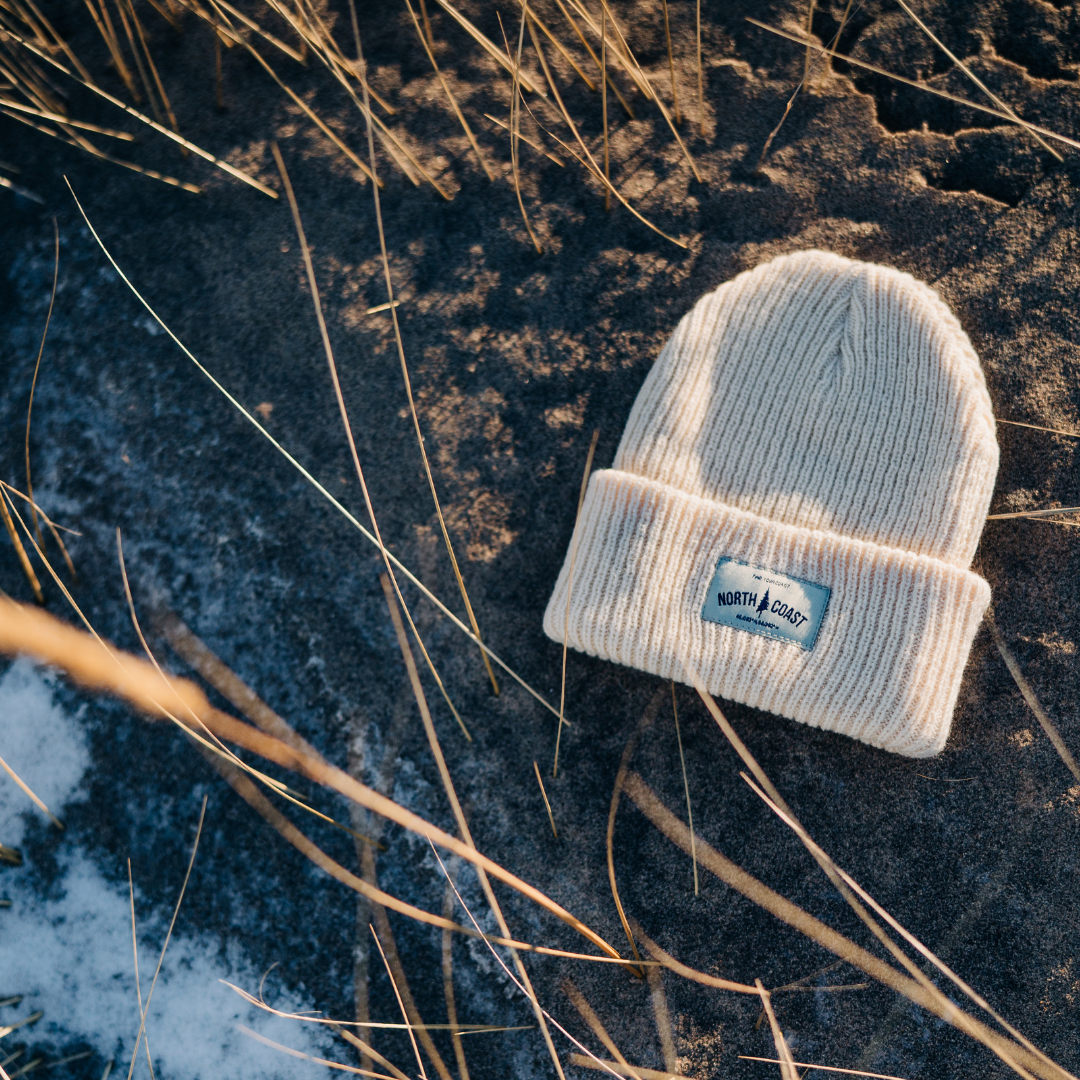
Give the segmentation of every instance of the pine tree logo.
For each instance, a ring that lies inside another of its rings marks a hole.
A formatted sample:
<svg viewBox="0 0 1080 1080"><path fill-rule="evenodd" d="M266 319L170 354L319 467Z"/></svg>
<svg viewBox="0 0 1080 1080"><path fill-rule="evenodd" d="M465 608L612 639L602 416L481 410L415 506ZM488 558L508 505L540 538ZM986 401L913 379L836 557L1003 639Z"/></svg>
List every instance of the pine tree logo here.
<svg viewBox="0 0 1080 1080"><path fill-rule="evenodd" d="M769 593L767 589L756 610L759 613L767 611L769 606Z"/></svg>

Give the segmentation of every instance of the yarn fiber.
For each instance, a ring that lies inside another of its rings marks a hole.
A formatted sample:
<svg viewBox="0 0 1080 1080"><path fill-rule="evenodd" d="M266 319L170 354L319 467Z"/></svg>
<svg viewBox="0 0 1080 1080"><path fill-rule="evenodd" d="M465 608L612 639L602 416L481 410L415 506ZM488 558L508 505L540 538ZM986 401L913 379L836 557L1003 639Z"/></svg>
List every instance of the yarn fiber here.
<svg viewBox="0 0 1080 1080"><path fill-rule="evenodd" d="M543 622L547 635L582 652L688 683L691 667L715 694L912 757L933 756L945 745L971 643L990 599L989 585L969 569L989 506L998 464L995 424L981 366L965 332L935 292L905 273L816 250L781 257L738 276L702 298L681 321L647 377L631 412L611 468L593 473L574 535ZM825 587L830 597L812 648L711 621L701 614L721 558Z"/></svg>

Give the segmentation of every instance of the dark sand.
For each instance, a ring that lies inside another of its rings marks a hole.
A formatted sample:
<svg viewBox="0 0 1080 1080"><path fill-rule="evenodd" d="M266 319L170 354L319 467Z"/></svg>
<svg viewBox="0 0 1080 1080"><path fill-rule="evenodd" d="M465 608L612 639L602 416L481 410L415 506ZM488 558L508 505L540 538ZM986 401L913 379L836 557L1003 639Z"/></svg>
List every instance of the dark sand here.
<svg viewBox="0 0 1080 1080"><path fill-rule="evenodd" d="M638 122L626 124L612 101L614 175L637 209L690 246L683 252L619 209L605 214L597 187L569 157L564 169L523 148L524 197L546 252L532 252L508 181L509 144L481 115L505 115L509 84L443 13L433 15L444 62L500 179L486 182L441 97L405 14L360 11L375 85L401 110L393 122L455 198L412 185L382 157L383 205L404 341L440 490L484 634L533 686L557 701L561 650L542 635L541 615L567 546L590 432L601 429L596 466L608 465L642 378L677 321L702 292L776 254L814 246L901 268L932 284L952 307L981 355L998 417L1077 429L1077 155L1066 147L1061 165L1016 127L875 78L819 68L812 94L800 95L759 177L757 157L803 70L802 51L745 23L746 14L796 29L805 4L705 3L707 133L681 128L705 180L695 183L654 108L637 101ZM114 531L119 525L139 610L170 605L280 713L335 761L378 779L404 804L453 829L382 600L377 552L301 480L156 327L104 262L61 180L65 173L115 257L171 328L245 406L273 403L268 429L361 518L364 508L339 421L287 209L141 130L132 158L206 187L198 197L101 163L0 117L0 154L48 204L43 208L0 191L2 475L21 483L22 418L52 275L52 214L61 232L60 289L35 409L36 484L60 519L84 534L72 542L78 601L103 634L136 650L116 563ZM918 763L727 702L730 720L821 846L1044 1050L1069 1069L1080 1068L1079 791L980 630L944 755ZM59 845L82 844L117 882L131 854L151 911L171 906L203 792L209 792L208 827L178 930L217 933L335 1017L354 1013L355 895L309 870L169 729L149 726L121 705L68 691L85 709L96 764L90 801L71 812L64 837L38 829L25 853L45 884ZM304 215L359 449L383 532L397 554L460 610L415 446L388 316L363 312L385 301L370 188L238 49L225 56L226 113L215 113L212 37L191 17L181 40L155 20L153 40L185 134L276 184L268 140L280 140ZM500 699L489 694L477 651L425 602L415 604L433 654L475 738L467 744L427 678L442 744L481 849L558 900L615 944L623 940L607 882L603 835L621 752L661 681L571 653L560 777L550 780L555 720L506 679ZM778 986L823 968L831 957L706 874L695 899L689 860L624 803L615 832L615 862L626 908L681 962L729 978ZM989 523L976 562L993 587L998 624L1068 745L1078 752L1076 531L1066 525L1021 520ZM1008 1073L988 1051L876 985L860 992L777 995L776 1007L797 1059L927 1078ZM949 45L1020 112L1064 134L1080 131L1080 30L1072 4L998 0L977 7L948 0L927 13ZM738 779L740 764L691 691L678 696L698 832L769 886L879 952L797 841ZM700 1078L776 1075L736 1055L774 1056L756 1001L664 977L683 1071ZM664 1067L646 986L608 966L538 958L528 963L542 1002L578 1037L599 1049L557 985L572 975L631 1062ZM995 511L1080 504L1074 440L1003 425ZM967 97L979 94L894 6L874 0L856 7L840 48ZM469 1021L531 1024L531 1011L475 943L455 945L458 1009ZM444 883L426 845L389 827L379 883L404 899L441 912ZM474 1078L554 1075L538 1033L467 1039ZM445 1022L438 932L392 918L423 1017ZM669 698L632 763L677 814L685 807ZM320 71L274 61L359 151L363 125ZM667 88L659 2L620 4L641 60ZM510 926L520 938L579 949L570 929L502 889ZM672 0L682 101L695 116L691 4ZM80 53L103 71L106 56L79 4L47 4ZM568 106L590 140L599 134L599 101L557 65ZM95 123L136 128L116 110L76 91L72 108ZM328 827L304 827L346 866L357 866L351 839ZM370 974L373 1016L395 1017L390 987L376 960ZM0 587L20 599L30 595L11 554L0 556ZM561 835L553 840L532 770L539 759ZM814 30L831 38L845 5L824 0ZM387 1034L377 1044L404 1067L412 1059L405 1038ZM463 4L496 37L493 8ZM462 871L466 899L483 904L472 873ZM319 807L346 816L343 802L314 792ZM818 981L862 981L843 966Z"/></svg>

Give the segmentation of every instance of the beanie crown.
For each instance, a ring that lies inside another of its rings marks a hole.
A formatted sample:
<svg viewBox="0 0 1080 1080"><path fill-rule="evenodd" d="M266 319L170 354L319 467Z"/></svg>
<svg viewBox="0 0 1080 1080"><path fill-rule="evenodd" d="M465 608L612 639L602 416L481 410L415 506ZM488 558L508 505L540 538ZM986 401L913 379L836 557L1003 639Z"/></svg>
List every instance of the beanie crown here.
<svg viewBox="0 0 1080 1080"><path fill-rule="evenodd" d="M629 418L612 467L793 526L818 529L934 557L966 569L972 561L992 493L999 458L992 411L979 361L960 325L934 291L903 273L816 250L785 256L744 273L702 298L682 321L649 374Z"/></svg>
<svg viewBox="0 0 1080 1080"><path fill-rule="evenodd" d="M971 643L991 597L988 584L969 569L992 494L998 455L992 411L978 359L957 321L933 291L902 272L809 250L777 259L721 285L684 317L647 378L632 410L612 468L592 473L566 559L543 619L547 635L585 652L683 682L702 680L712 693L908 756L927 757L944 748Z"/></svg>

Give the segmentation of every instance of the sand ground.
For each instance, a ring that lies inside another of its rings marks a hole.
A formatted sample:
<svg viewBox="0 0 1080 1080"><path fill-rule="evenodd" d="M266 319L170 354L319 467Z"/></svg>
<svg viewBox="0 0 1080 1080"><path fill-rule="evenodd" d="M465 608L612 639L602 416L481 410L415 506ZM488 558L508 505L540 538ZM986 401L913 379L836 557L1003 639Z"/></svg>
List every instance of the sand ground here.
<svg viewBox="0 0 1080 1080"><path fill-rule="evenodd" d="M681 129L704 182L695 182L657 112L635 98L638 121L614 120L612 174L638 210L688 246L681 249L604 200L580 166L522 151L524 197L544 253L531 249L509 180L509 142L481 114L506 115L510 84L432 4L441 58L498 176L481 174L402 12L360 8L373 85L401 110L394 123L453 199L411 183L383 157L383 211L406 352L436 478L484 636L544 695L558 697L561 650L542 635L541 616L570 537L578 486L592 430L600 429L596 466L609 465L634 396L665 338L699 295L768 257L811 246L898 267L930 283L952 307L981 357L998 417L1072 431L1078 429L1077 151L1059 163L1017 126L844 67L818 67L756 174L761 149L803 71L804 52L744 20L797 28L804 4L704 3L705 134L688 119ZM174 332L242 404L264 407L267 429L361 519L364 505L343 437L288 209L144 132L131 157L206 188L200 197L99 162L0 118L0 154L45 206L0 191L0 459L5 480L22 480L22 420L52 278L52 215L61 235L60 286L35 408L34 473L45 505L75 530L76 599L103 634L135 650L115 555L118 526L139 610L173 609L269 703L328 755L444 827L453 828L384 607L377 554L233 409L152 321L107 265L67 193L65 175L118 262ZM903 922L1064 1067L1080 1067L1080 926L1076 916L1080 791L1038 726L983 629L976 640L946 752L931 762L913 762L728 702L728 717L817 840ZM178 929L231 941L330 1016L353 1014L355 957L369 949L354 894L310 870L171 731L146 725L120 705L62 690L91 738L90 798L72 811L66 836L32 829L23 848L44 890L64 845L81 845L118 884L131 855L150 911L171 905L203 791L209 793L208 828ZM396 554L459 609L414 440L388 315L365 311L386 301L370 187L238 49L224 56L226 112L214 110L213 39L193 18L181 39L155 26L162 71L185 135L276 184L268 142L278 139L302 208L359 451L383 532ZM477 653L430 605L408 592L437 663L474 737L467 743L428 679L436 725L479 846L617 943L622 937L607 882L604 836L617 762L660 680L572 653L559 778L549 779L556 723L515 685L491 695ZM624 804L615 829L615 861L625 905L655 940L689 966L775 987L823 969L831 957L705 874L695 898L689 861ZM998 624L1068 745L1080 752L1077 650L1080 559L1074 526L1021 520L988 523L976 563L993 588ZM1064 135L1080 130L1080 29L1072 4L995 0L979 7L944 1L926 9L947 44L1021 113ZM923 1078L1008 1071L986 1051L877 985L860 991L777 995L777 1012L798 1059ZM801 847L738 780L739 762L691 691L678 699L695 823L702 836L763 881L862 943L868 937ZM738 1061L737 1054L773 1055L756 1001L666 978L678 1058L688 1076L749 1077L771 1067ZM581 1040L592 1039L558 986L572 976L631 1062L664 1068L647 986L611 968L543 958L528 962L541 1000ZM995 511L1080 504L1074 439L1003 425ZM875 0L855 6L838 48L960 95L979 95L893 3ZM458 1010L469 1021L529 1025L531 1012L478 945L455 944ZM426 847L390 827L377 866L382 887L430 910L442 910L444 882ZM553 1074L536 1031L466 1039L475 1078ZM420 1013L445 1022L438 932L393 919ZM633 765L675 811L684 805L671 705L667 698ZM361 150L362 123L319 71L289 68L290 81ZM619 4L645 67L666 75L659 3ZM683 110L696 119L692 4L671 0ZM518 937L576 949L573 932L504 892L508 921ZM104 70L103 47L74 5L48 5L60 28ZM560 85L588 140L600 135L598 99L563 71ZM371 1014L395 1019L390 986L375 957L370 967ZM314 824L310 834L347 866L357 865L351 838ZM81 117L137 130L114 109L74 92ZM844 4L824 0L813 27L822 40L836 32ZM2 556L0 587L28 599L15 559ZM560 838L553 839L532 769L542 765ZM403 1066L411 1050L393 1033L377 1044ZM495 37L494 6L462 4ZM817 981L861 982L846 966ZM347 814L342 803L313 792L327 813ZM462 870L466 898L481 899L471 873Z"/></svg>

